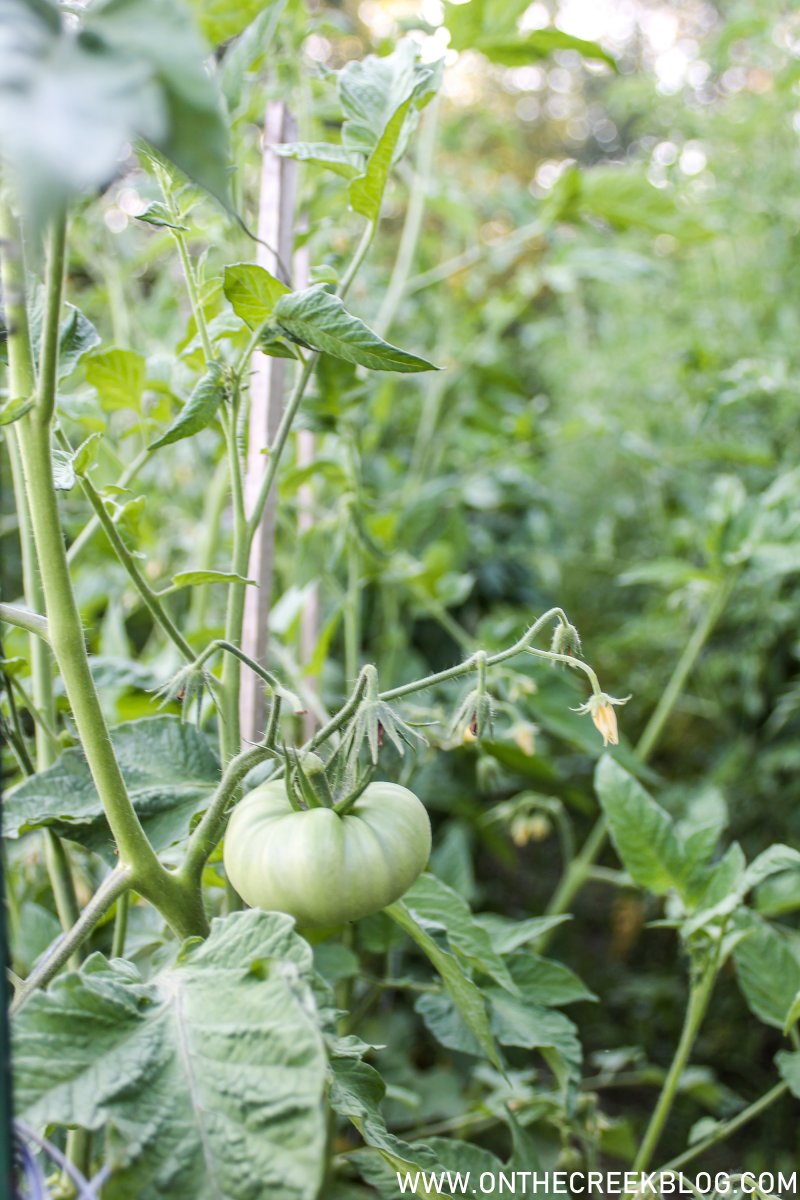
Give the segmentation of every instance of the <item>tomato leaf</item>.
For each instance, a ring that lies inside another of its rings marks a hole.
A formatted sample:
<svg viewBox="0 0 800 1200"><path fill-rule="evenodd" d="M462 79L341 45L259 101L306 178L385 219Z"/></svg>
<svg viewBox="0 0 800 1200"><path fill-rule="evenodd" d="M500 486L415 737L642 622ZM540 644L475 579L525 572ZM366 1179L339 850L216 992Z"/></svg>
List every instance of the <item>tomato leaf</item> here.
<svg viewBox="0 0 800 1200"><path fill-rule="evenodd" d="M203 810L219 781L219 762L206 737L193 725L183 724L177 716L152 717L121 724L111 729L111 740L134 806L155 849L165 851L186 837L192 817ZM82 750L75 746L64 751L52 766L26 780L6 794L3 807L4 837L15 838L30 830L49 827L62 836L86 845L112 863L116 861L114 847L103 809Z"/></svg>
<svg viewBox="0 0 800 1200"><path fill-rule="evenodd" d="M431 363L385 342L363 322L348 312L340 298L330 293L320 284L302 291L282 296L275 306L273 318L278 331L294 342L374 370L413 373L437 369Z"/></svg>
<svg viewBox="0 0 800 1200"><path fill-rule="evenodd" d="M595 784L599 800L609 823L611 838L623 864L635 883L659 896L673 889L686 898L690 894L693 865L687 857L670 815L656 803L634 778L609 756L605 755L599 762L595 775Z"/></svg>
<svg viewBox="0 0 800 1200"><path fill-rule="evenodd" d="M18 420L33 408L35 402L33 397L17 397L12 399L7 399L0 403L0 426L8 425Z"/></svg>
<svg viewBox="0 0 800 1200"><path fill-rule="evenodd" d="M420 924L402 901L398 901L384 911L413 939L428 958L440 975L455 1006L468 1029L485 1055L500 1071L504 1068L490 1027L485 1003L481 991L464 972L453 955L442 949Z"/></svg>
<svg viewBox="0 0 800 1200"><path fill-rule="evenodd" d="M188 438L207 427L214 418L226 395L223 371L219 363L211 362L206 373L198 382L180 414L162 436L149 445L151 450Z"/></svg>
<svg viewBox="0 0 800 1200"><path fill-rule="evenodd" d="M196 570L180 572L173 576L171 582L175 589L211 583L240 583L257 586L256 581L242 576L236 573L212 570Z"/></svg>
<svg viewBox="0 0 800 1200"><path fill-rule="evenodd" d="M314 1200L320 1187L326 1137L324 1098L327 1066L320 1015L315 1004L312 953L285 915L250 910L213 920L209 939L185 942L175 961L145 981L133 964L96 955L31 999L15 1020L15 1094L18 1113L34 1125L76 1123L87 1129L106 1131L114 1195L121 1200L213 1195L228 1200L252 1200L255 1191L294 1200Z"/></svg>
<svg viewBox="0 0 800 1200"><path fill-rule="evenodd" d="M493 978L503 987L515 993L517 988L505 963L493 947L488 934L472 914L466 901L434 875L425 872L412 886L403 898L406 906L417 921L426 928L443 929L453 950L466 961L469 966Z"/></svg>
<svg viewBox="0 0 800 1200"><path fill-rule="evenodd" d="M236 263L225 268L223 290L235 313L252 328L257 328L269 318L280 297L290 292L288 287L264 268L256 264L244 263Z"/></svg>
<svg viewBox="0 0 800 1200"><path fill-rule="evenodd" d="M800 1051L779 1051L775 1058L775 1062L778 1067L780 1075L787 1084L793 1096L800 1098Z"/></svg>
<svg viewBox="0 0 800 1200"><path fill-rule="evenodd" d="M481 36L472 45L491 61L505 66L518 67L546 58L558 50L572 50L588 60L603 62L617 72L618 66L613 56L602 48L598 43L568 34L556 28L545 28L528 32L505 36Z"/></svg>
<svg viewBox="0 0 800 1200"><path fill-rule="evenodd" d="M734 959L739 987L750 1009L759 1020L770 1026L783 1030L792 1012L800 987L800 959L794 952L788 940L777 927L751 914L747 914L747 934L734 949Z"/></svg>
<svg viewBox="0 0 800 1200"><path fill-rule="evenodd" d="M363 168L363 156L358 152L337 144L329 143L318 143L298 142L278 144L272 147L273 151L280 156L289 158L302 162L308 161L315 162L347 178L353 178Z"/></svg>
<svg viewBox="0 0 800 1200"><path fill-rule="evenodd" d="M380 214L384 192L395 153L411 103L410 98L398 108L388 123L369 159L364 173L351 181L349 189L350 202L353 209L374 223Z"/></svg>
<svg viewBox="0 0 800 1200"><path fill-rule="evenodd" d="M88 383L96 388L103 410L110 411L125 409L140 411L146 373L145 358L131 350L114 348L91 356L86 362L86 375Z"/></svg>

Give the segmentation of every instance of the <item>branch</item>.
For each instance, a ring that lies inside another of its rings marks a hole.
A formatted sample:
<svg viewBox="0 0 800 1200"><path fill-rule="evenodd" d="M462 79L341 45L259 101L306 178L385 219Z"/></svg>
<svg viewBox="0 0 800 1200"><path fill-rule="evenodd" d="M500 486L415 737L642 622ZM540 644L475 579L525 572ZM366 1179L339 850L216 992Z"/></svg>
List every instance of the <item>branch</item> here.
<svg viewBox="0 0 800 1200"><path fill-rule="evenodd" d="M237 788L250 770L269 757L276 757L275 751L263 744L242 751L230 761L206 812L190 837L185 859L178 874L184 883L190 887L199 883L203 868L220 839L224 830L226 812L230 801Z"/></svg>
<svg viewBox="0 0 800 1200"><path fill-rule="evenodd" d="M129 867L121 865L110 872L71 929L56 940L19 989L11 1006L12 1014L20 1010L36 990L47 985L71 956L91 934L119 896L131 886L132 873Z"/></svg>
<svg viewBox="0 0 800 1200"><path fill-rule="evenodd" d="M16 626L36 636L49 645L50 641L48 623L46 617L14 605L4 603L0 603L0 621Z"/></svg>

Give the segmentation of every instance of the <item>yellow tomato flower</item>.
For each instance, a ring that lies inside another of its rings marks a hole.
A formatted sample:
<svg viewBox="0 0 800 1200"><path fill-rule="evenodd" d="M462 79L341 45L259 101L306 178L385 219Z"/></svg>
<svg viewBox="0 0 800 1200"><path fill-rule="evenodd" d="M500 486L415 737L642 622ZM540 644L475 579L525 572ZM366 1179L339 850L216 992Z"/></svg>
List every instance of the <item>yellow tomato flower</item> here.
<svg viewBox="0 0 800 1200"><path fill-rule="evenodd" d="M592 695L586 703L573 710L581 714L590 714L595 726L603 737L604 746L610 745L617 745L619 741L617 719L613 706L623 706L632 697L616 698L602 692L598 692Z"/></svg>

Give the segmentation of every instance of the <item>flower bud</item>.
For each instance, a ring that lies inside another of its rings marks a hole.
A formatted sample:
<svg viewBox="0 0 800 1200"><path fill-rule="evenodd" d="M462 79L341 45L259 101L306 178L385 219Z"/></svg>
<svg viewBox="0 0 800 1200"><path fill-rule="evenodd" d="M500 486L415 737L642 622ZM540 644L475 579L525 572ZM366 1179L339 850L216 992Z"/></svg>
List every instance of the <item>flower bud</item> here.
<svg viewBox="0 0 800 1200"><path fill-rule="evenodd" d="M581 652L581 639L575 626L570 623L559 621L554 630L551 645L551 652L576 658Z"/></svg>

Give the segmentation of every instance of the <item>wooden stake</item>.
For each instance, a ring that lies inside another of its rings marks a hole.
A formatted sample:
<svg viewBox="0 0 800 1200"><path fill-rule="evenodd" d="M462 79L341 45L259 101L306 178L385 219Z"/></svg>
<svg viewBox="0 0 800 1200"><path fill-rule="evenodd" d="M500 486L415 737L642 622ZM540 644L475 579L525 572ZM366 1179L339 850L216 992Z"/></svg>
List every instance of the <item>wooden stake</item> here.
<svg viewBox="0 0 800 1200"><path fill-rule="evenodd" d="M256 261L281 279L285 276L281 265L291 262L295 214L296 162L276 156L271 148L275 144L297 139L296 125L285 104L271 101L267 106L265 117L258 229L259 237L277 250L277 256L259 243ZM245 495L246 511L251 512L267 463L263 450L271 445L283 411L287 361L256 352L253 357ZM258 662L265 663L267 648L273 576L277 492L275 488L265 507L263 517L252 546L248 573L259 585L247 589L242 648ZM256 741L263 732L265 709L263 682L251 671L243 670L240 703L242 738L247 741Z"/></svg>

